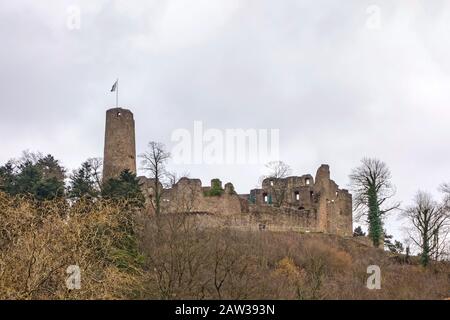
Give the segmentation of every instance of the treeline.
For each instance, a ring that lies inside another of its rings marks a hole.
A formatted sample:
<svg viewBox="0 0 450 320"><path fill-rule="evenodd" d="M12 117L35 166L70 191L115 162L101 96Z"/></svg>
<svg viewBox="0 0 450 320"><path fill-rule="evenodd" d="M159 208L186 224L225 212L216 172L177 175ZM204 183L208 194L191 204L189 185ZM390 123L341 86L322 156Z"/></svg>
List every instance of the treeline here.
<svg viewBox="0 0 450 320"><path fill-rule="evenodd" d="M353 169L349 176L354 208L354 219L368 226L367 234L376 248L382 246L394 253L404 253L408 256L412 250L419 253L422 265L427 266L431 260L448 259L450 252L450 183L439 186L443 196L441 200L435 200L429 192L418 191L411 204L405 206L395 200L396 189L392 181L392 176L387 164L380 160L372 158L364 158L359 166ZM136 208L142 207L145 201L135 174L126 170L119 177L103 181L101 176L102 162L99 158L88 159L77 169L70 173L51 155L44 155L37 153L24 152L21 158L10 160L0 168L0 191L12 196L22 195L29 196L39 201L62 199L74 201L81 199L101 199L125 200ZM161 214L161 200L163 192L163 185L173 185L177 179L176 174L167 171L165 165L170 156L162 144L150 141L147 151L140 155L143 168L151 178L154 195L150 204L157 216ZM387 229L385 222L389 213L405 220L407 228L404 242L394 239ZM268 165L270 172L268 177L283 178L290 174L291 168L282 162L275 162ZM278 190L276 206L281 206L285 190ZM353 232L356 237L366 235L360 227Z"/></svg>
<svg viewBox="0 0 450 320"><path fill-rule="evenodd" d="M63 198L75 200L86 198L91 199L99 197L111 199L122 199L133 200L137 206L143 205L144 200L143 196L140 190L138 180L135 174L125 169L118 178L113 178L106 181L102 181L102 160L98 158L91 158L82 163L79 168L70 173L61 165L60 161L54 158L51 154L45 155L38 153L24 152L22 156L18 159L13 159L0 167L0 191L12 196L22 195L31 197L37 200L42 201Z"/></svg>
<svg viewBox="0 0 450 320"><path fill-rule="evenodd" d="M88 159L77 169L70 173L52 155L24 152L21 158L10 160L0 168L0 299L62 299L75 298L90 299L131 298L135 297L141 284L137 274L142 272L144 258L140 253L135 217L144 202L136 175L126 170L117 178L102 181L101 175L102 163L100 159ZM69 267L77 267L81 275L82 290L71 290L67 283Z"/></svg>

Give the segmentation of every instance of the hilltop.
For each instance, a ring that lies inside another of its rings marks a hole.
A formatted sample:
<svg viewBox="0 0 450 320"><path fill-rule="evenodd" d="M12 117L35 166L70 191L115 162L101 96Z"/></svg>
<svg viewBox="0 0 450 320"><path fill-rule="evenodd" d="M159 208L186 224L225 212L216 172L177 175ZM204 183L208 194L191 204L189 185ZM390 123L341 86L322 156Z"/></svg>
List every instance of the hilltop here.
<svg viewBox="0 0 450 320"><path fill-rule="evenodd" d="M366 244L355 238L329 234L315 233L306 233L295 231L262 231L230 227L206 228L198 227L195 219L189 219L173 216L166 217L161 225L164 230L164 243L158 242L156 232L146 232L143 241L144 247L153 258L151 266L155 268L161 287L158 298L180 298L271 299L442 299L449 296L450 282L450 264L435 262L426 269L420 266L417 258L389 253ZM378 265L381 271L381 290L369 290L366 285L369 275L366 268L371 265Z"/></svg>
<svg viewBox="0 0 450 320"><path fill-rule="evenodd" d="M416 259L394 255L361 243L353 238L347 238L336 235L316 233L304 233L299 230L285 231L278 228L261 230L242 225L238 228L229 220L221 224L211 216L199 218L196 214L166 214L159 218L137 213L127 201L100 199L95 200L83 199L71 205L64 200L37 201L32 198L19 196L13 197L0 192L0 299L443 299L448 297L450 285L450 264L433 262L426 268L421 267ZM369 290L366 286L368 265L378 265L381 270L381 290ZM81 276L79 288L67 287L76 276ZM205 224L206 220L217 222Z"/></svg>

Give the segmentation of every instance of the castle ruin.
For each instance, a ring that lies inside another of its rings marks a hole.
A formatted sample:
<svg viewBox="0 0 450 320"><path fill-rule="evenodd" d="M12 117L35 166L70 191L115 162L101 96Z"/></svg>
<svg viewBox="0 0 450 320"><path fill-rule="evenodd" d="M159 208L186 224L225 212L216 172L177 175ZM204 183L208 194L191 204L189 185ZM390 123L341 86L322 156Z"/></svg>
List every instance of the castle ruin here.
<svg viewBox="0 0 450 320"><path fill-rule="evenodd" d="M161 184L157 189L162 190L161 205L162 213L185 213L226 217L232 217L236 220L245 217L247 223L256 224L263 229L268 225L278 225L283 223L292 229L308 232L320 232L348 236L352 236L352 196L347 190L341 189L330 177L329 165L322 164L318 169L314 178L309 174L284 178L268 178L263 180L261 188L251 190L249 194L237 194L232 183L226 183L223 187L221 180L213 179L210 186L203 186L199 179L182 178L170 188L164 188ZM106 117L104 171L104 180L117 176L126 169L136 172L135 136L133 114L129 110L118 108L107 110ZM155 191L155 180L144 177L139 178L146 201L146 207L149 214L154 213L153 206Z"/></svg>

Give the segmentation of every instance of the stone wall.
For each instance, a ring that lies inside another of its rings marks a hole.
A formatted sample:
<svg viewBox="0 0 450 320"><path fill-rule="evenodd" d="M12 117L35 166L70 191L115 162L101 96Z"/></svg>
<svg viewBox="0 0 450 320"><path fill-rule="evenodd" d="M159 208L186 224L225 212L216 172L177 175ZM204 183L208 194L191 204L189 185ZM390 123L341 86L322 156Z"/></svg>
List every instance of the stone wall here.
<svg viewBox="0 0 450 320"><path fill-rule="evenodd" d="M202 213L208 213L226 215L236 214L245 211L244 205L240 197L234 192L234 188L231 183L227 184L221 195L215 196L208 195L209 187L203 187L201 181L197 179L182 178L171 188L162 190L161 204L162 212L167 213L191 213L195 212ZM154 195L154 181L141 176L140 180L143 187L144 194L147 199L153 199ZM147 205L149 212L152 212L152 205Z"/></svg>
<svg viewBox="0 0 450 320"><path fill-rule="evenodd" d="M330 178L330 171L328 165L321 165L316 173L315 179L310 175L297 176L278 179L274 178L268 178L263 181L261 189L254 189L250 192L249 201L256 206L252 211L257 211L266 212L271 211L275 213L280 211L280 209L284 212L293 212L297 210L299 215L303 212L308 212L310 218L306 224L308 226L314 225L314 230L318 232L324 232L348 236L352 236L352 198L348 191L344 189L339 189L338 185Z"/></svg>
<svg viewBox="0 0 450 320"><path fill-rule="evenodd" d="M339 189L338 185L331 179L328 165L322 165L317 171L315 178L310 175L280 179L264 179L261 189L254 189L247 195L237 195L231 182L226 184L220 195L210 195L212 186L203 186L199 179L182 178L171 188L163 190L161 202L162 211L166 213L207 213L215 215L239 217L243 219L259 219L261 224L276 225L280 229L280 225L310 232L321 232L348 236L352 236L352 197L346 189ZM149 204L154 194L154 180L141 178L141 183ZM222 183L216 180L216 186L222 187ZM152 212L152 206L148 204L149 212ZM284 197L281 202L279 196Z"/></svg>

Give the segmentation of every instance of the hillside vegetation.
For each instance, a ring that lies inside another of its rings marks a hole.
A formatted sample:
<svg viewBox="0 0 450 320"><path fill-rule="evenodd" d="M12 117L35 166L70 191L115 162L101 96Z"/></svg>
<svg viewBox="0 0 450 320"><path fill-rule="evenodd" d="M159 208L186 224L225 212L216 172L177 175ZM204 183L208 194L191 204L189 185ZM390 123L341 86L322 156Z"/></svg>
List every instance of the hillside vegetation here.
<svg viewBox="0 0 450 320"><path fill-rule="evenodd" d="M98 200L80 200L70 205L66 200L37 201L26 197L12 196L0 192L0 299L380 299L442 299L449 296L450 282L450 267L448 263L433 263L426 268L420 267L416 258L406 261L404 257L391 255L379 249L369 247L352 240L329 235L288 232L240 231L227 228L202 228L197 221L200 217L181 215L164 215L158 219L143 216L124 201ZM366 289L368 265L378 265L381 269L381 290ZM69 290L66 286L69 265L78 265L81 271L81 289Z"/></svg>

